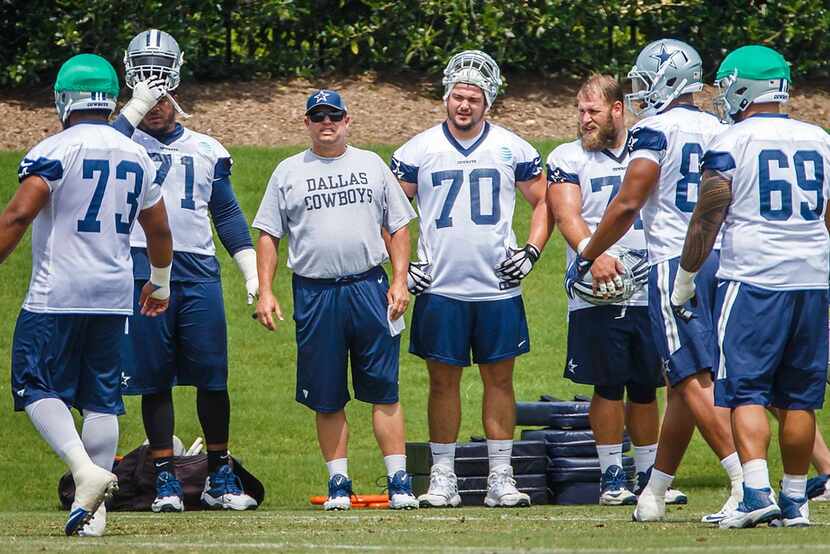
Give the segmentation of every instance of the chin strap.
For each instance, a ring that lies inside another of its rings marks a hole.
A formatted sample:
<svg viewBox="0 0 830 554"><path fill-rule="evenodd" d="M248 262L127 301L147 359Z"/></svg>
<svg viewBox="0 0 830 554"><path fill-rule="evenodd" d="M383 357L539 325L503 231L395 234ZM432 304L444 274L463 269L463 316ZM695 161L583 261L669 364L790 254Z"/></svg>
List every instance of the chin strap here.
<svg viewBox="0 0 830 554"><path fill-rule="evenodd" d="M183 118L188 119L192 117L191 115L183 111L183 110L174 98L168 92L164 94L171 103L178 114L182 116Z"/></svg>

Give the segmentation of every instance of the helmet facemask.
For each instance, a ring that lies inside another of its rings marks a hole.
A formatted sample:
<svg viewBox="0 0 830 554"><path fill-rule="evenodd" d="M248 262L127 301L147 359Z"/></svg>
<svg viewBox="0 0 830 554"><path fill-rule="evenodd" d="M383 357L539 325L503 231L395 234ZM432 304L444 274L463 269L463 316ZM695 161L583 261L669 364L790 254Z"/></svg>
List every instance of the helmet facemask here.
<svg viewBox="0 0 830 554"><path fill-rule="evenodd" d="M442 83L444 87L444 99L445 103L454 86L459 83L469 84L479 87L484 94L487 105L486 110L490 109L496 98L502 82L498 65L490 56L483 52L475 50L470 50L459 53L452 57L445 68Z"/></svg>
<svg viewBox="0 0 830 554"><path fill-rule="evenodd" d="M132 89L137 82L144 81L152 77L161 77L165 79L165 87L168 92L174 90L179 86L181 66L184 62L183 55L175 39L165 32L153 29L143 32L133 38L124 54L125 78L127 86Z"/></svg>

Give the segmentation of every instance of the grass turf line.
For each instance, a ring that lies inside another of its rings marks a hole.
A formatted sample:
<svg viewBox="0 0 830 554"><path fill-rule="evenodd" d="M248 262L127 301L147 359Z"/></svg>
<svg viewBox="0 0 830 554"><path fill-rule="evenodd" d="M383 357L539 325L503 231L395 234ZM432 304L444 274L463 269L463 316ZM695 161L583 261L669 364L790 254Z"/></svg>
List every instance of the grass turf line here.
<svg viewBox="0 0 830 554"><path fill-rule="evenodd" d="M193 532L178 538L191 540L193 550L207 537L220 541L228 532L255 542L258 532L271 533L265 543L287 542L276 530L296 515L311 515L307 497L325 493L326 470L316 444L312 412L294 402L295 350L289 278L285 264L285 240L281 246L276 292L288 320L271 334L250 319L251 308L245 304L244 286L237 269L217 239L217 251L222 266L229 339L230 385L232 404L231 449L265 483L267 494L263 510L293 510L264 519L187 513L184 518L132 519L116 514L112 519L112 541L151 541L181 526ZM518 513L553 519L530 518L527 529L513 513L466 509L462 512L424 512L412 517L366 512L352 512L351 519L322 517L319 530L330 544L389 544L385 516L394 530L403 531L415 522L423 522L423 532L441 534L440 542L418 532L394 533L396 544L497 546L484 532L494 526L511 535L506 547L540 547L565 545L558 537L574 535L566 544L579 548L651 544L651 537L677 538L678 533L718 538L693 518L684 520L682 514L716 511L726 496L725 477L714 456L696 433L675 484L691 496L687 512L671 510L683 522L652 526L644 533L628 521L630 509L566 508L536 508ZM57 512L56 482L65 467L36 434L24 414L13 414L8 379L0 381L0 444L0 463L5 477L0 487L1 542L38 548L43 537L61 530L64 514ZM532 350L517 361L515 379L517 399L530 400L544 393L567 397L577 393L590 394L589 387L577 386L562 378L566 332L566 300L561 285L564 266L564 242L557 232L523 288L531 334ZM302 148L231 147L235 162L232 181L247 220L252 221L270 175L279 161ZM385 483L383 463L372 434L370 406L353 401L347 409L351 425L350 471L357 493L379 493ZM30 272L30 238L28 232L14 253L0 268L0 358L8 361L15 319L27 288ZM407 353L408 328L402 340L400 387L409 440L427 441L426 422L427 377L423 361ZM482 434L480 415L482 387L475 368L465 372L462 387L463 413L460 439ZM187 444L201 434L195 412L195 391L189 387L176 389L176 432ZM121 418L120 453L125 453L144 440L138 397L126 397L127 415ZM4 207L16 189L16 169L23 152L0 152L0 201ZM513 225L520 243L526 239L530 210L519 194ZM787 537L787 542L830 542L825 526ZM308 523L311 535L284 530L293 544L317 542L314 523ZM782 475L776 445L772 446L770 463L774 483ZM558 520L556 516L608 519L608 525L598 527L581 521ZM547 542L511 542L530 532L547 537ZM535 143L544 159L557 141ZM395 147L384 145L371 147L387 160ZM752 537L770 537L760 542L782 543L781 536L758 532ZM824 507L814 508L814 521L827 520ZM380 517L384 526L355 526L352 522L375 521ZM454 518L469 515L471 524L459 525ZM450 520L425 519L434 516L449 514ZM417 225L412 225L413 242L417 236ZM501 529L502 520L511 524ZM481 528L471 522L482 521Z"/></svg>

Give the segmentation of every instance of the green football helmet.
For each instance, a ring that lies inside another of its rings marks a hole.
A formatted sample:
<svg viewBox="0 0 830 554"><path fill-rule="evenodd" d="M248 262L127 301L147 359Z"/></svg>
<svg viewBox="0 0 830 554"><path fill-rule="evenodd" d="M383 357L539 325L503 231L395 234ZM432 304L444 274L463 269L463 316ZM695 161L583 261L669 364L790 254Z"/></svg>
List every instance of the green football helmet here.
<svg viewBox="0 0 830 554"><path fill-rule="evenodd" d="M73 111L82 110L106 110L111 114L115 109L120 86L116 72L110 63L102 57L92 54L79 54L64 62L59 71L54 85L55 101L56 108L61 122L65 124Z"/></svg>
<svg viewBox="0 0 830 554"><path fill-rule="evenodd" d="M715 84L719 91L714 100L715 108L724 122L734 123L737 115L753 103L772 102L785 103L789 97L788 91L791 79L790 67L781 54L770 48L759 45L749 45L737 49L728 54L717 71Z"/></svg>

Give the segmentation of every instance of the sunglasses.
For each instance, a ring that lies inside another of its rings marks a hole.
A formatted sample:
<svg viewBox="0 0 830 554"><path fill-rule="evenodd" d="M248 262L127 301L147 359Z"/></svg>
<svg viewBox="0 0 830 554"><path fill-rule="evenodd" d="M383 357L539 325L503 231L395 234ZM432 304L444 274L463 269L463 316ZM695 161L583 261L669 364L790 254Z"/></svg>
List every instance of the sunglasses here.
<svg viewBox="0 0 830 554"><path fill-rule="evenodd" d="M346 114L346 112L342 110L328 111L330 110L319 110L311 113L307 115L310 121L316 123L320 123L324 121L327 116L332 122L338 122L342 121Z"/></svg>

